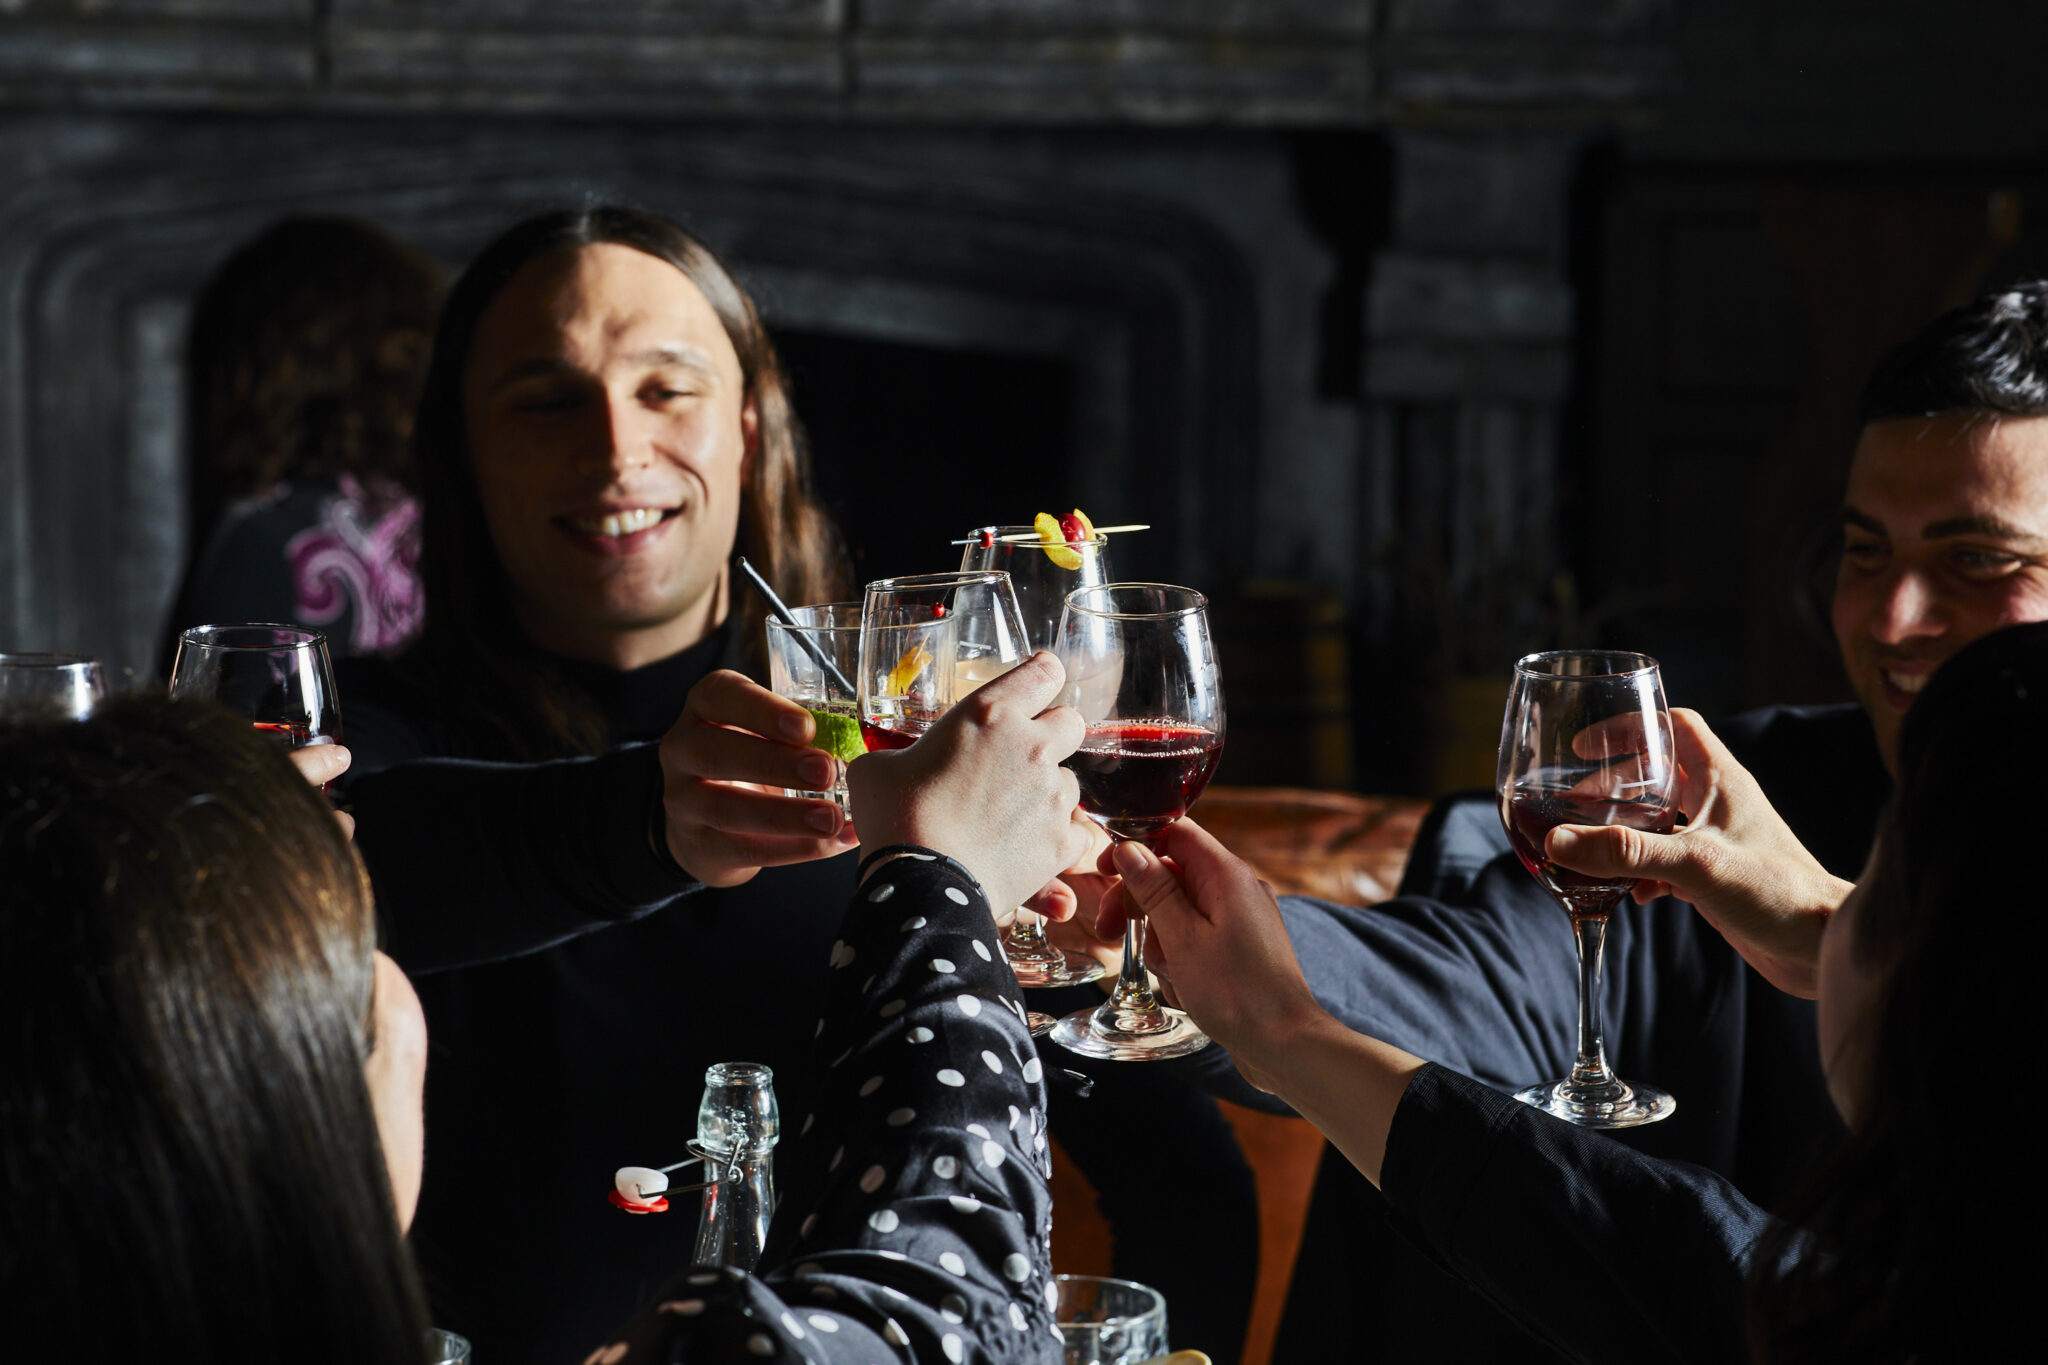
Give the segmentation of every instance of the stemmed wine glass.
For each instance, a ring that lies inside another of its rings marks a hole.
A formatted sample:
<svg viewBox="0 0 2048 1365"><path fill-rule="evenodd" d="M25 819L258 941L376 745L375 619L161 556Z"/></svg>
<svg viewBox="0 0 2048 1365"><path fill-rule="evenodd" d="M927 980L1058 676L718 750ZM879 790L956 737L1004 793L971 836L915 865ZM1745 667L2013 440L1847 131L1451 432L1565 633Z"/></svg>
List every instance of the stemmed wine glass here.
<svg viewBox="0 0 2048 1365"><path fill-rule="evenodd" d="M956 701L1026 660L1031 651L1008 575L997 570L910 576L874 581L865 588L861 625L857 706L863 741L869 751L904 748L911 744Z"/></svg>
<svg viewBox="0 0 2048 1365"><path fill-rule="evenodd" d="M1054 649L1067 595L1075 589L1110 581L1106 534L1096 532L1086 539L1048 547L1030 526L988 526L973 531L962 555L961 570L1003 570L1010 575L1031 649ZM1001 937L1006 957L1022 987L1050 987L1084 983L1100 978L1106 969L1092 956L1065 953L1049 941L1042 918L1021 912ZM1033 1011L1034 1032L1051 1028L1052 1017Z"/></svg>
<svg viewBox="0 0 2048 1365"><path fill-rule="evenodd" d="M1629 894L1634 879L1603 879L1567 870L1548 860L1543 843L1559 824L1622 825L1663 834L1673 829L1676 783L1672 730L1656 661L1639 653L1612 651L1561 651L1529 655L1517 662L1503 725L1497 772L1501 814L1512 845L1524 865L1569 914L1579 958L1577 1059L1568 1077L1527 1087L1515 1097L1579 1126L1623 1129L1660 1120L1675 1112L1676 1100L1666 1092L1618 1078L1607 1062L1599 1014L1599 986L1602 952L1609 914Z"/></svg>
<svg viewBox="0 0 2048 1365"><path fill-rule="evenodd" d="M1057 650L1068 675L1062 701L1078 710L1089 727L1080 749L1066 761L1078 777L1081 808L1116 838L1150 842L1187 811L1214 772L1224 739L1224 702L1202 593L1163 584L1123 583L1080 588L1068 597ZM1051 1036L1078 1054L1113 1060L1159 1060L1193 1053L1211 1042L1184 1013L1160 1005L1144 968L1142 915L1127 922L1122 969L1108 1002L1061 1018Z"/></svg>
<svg viewBox="0 0 2048 1365"><path fill-rule="evenodd" d="M342 739L341 713L325 636L280 623L199 626L182 632L173 667L170 688L171 697L210 699L250 718L255 727L292 749L319 744L339 744Z"/></svg>
<svg viewBox="0 0 2048 1365"><path fill-rule="evenodd" d="M99 660L83 655L47 653L0 653L0 718L83 720L106 694Z"/></svg>

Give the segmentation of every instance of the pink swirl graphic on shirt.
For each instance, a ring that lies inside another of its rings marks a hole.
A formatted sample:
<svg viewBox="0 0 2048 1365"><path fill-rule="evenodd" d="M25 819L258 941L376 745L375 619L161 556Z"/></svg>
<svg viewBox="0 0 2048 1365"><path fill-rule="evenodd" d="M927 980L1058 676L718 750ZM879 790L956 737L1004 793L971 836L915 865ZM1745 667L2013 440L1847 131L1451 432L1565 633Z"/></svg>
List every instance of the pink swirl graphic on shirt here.
<svg viewBox="0 0 2048 1365"><path fill-rule="evenodd" d="M372 500L352 477L342 476L337 494L322 503L319 521L289 539L284 550L292 574L299 620L316 627L330 623L354 606L348 653L387 653L408 641L422 623L424 600L417 569L420 545L418 502L405 495Z"/></svg>

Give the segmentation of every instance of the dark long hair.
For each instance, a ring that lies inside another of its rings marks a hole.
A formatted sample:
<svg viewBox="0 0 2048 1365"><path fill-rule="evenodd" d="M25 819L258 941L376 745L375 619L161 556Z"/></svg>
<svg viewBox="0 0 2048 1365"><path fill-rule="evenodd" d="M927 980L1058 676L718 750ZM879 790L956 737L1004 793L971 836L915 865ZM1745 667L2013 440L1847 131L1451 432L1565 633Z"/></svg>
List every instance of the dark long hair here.
<svg viewBox="0 0 2048 1365"><path fill-rule="evenodd" d="M443 286L441 271L430 259L365 221L337 216L282 219L234 252L214 271L196 299L187 337L187 448L192 452L194 525L203 531L227 501L262 491L283 480L358 476L371 488L413 490L412 428Z"/></svg>
<svg viewBox="0 0 2048 1365"><path fill-rule="evenodd" d="M469 458L462 400L463 379L482 315L521 268L542 257L599 244L623 245L668 262L696 285L718 317L738 356L747 398L756 408L759 435L743 488L737 546L788 602L821 602L838 596L844 572L838 532L812 495L802 434L791 408L779 359L750 299L709 249L672 220L639 208L610 205L546 213L518 224L489 244L455 283L442 315L416 425L416 443L423 488L423 573L427 616L420 648L408 667L429 677L434 692L496 732L509 757L539 758L600 751L608 741L597 709L547 660L519 646L508 583L489 536ZM736 584L731 624L751 662L764 653L765 606Z"/></svg>
<svg viewBox="0 0 2048 1365"><path fill-rule="evenodd" d="M122 699L83 723L0 727L0 1152L0 1328L9 1358L237 1362L391 1362L422 1359L425 1312L399 1228L363 1069L370 1041L373 931L367 879L326 804L246 721L202 704Z"/></svg>
<svg viewBox="0 0 2048 1365"><path fill-rule="evenodd" d="M1884 980L1864 1033L1868 1071L1855 1127L1762 1252L1756 1292L1758 1356L1771 1362L1987 1360L2018 1339L2022 1313L2048 1269L2034 1230L2047 1212L2039 1147L2048 1109L2039 1080L2042 1043L2041 964L2048 956L2048 923L2037 909L2041 835L2048 799L2048 622L1996 631L1943 663L1905 718L1901 739L1900 782L1853 925L1852 959Z"/></svg>

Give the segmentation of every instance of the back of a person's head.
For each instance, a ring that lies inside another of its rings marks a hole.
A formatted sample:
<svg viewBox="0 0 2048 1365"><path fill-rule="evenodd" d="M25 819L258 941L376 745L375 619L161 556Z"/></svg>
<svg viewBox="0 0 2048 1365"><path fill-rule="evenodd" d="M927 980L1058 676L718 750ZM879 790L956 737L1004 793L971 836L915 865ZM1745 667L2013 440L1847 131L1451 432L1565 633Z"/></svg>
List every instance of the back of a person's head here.
<svg viewBox="0 0 2048 1365"><path fill-rule="evenodd" d="M373 929L364 875L324 802L246 721L200 704L121 698L82 723L0 726L0 1132L0 1300L8 1304L4 1355L18 1359L381 1362L419 1358L422 1312L400 1234L363 1072L371 1005Z"/></svg>
<svg viewBox="0 0 2048 1365"><path fill-rule="evenodd" d="M2048 280L2031 280L1985 294L1945 313L1884 355L1867 382L1861 398L1860 417L1863 424L1955 412L1971 412L2024 417L2048 414Z"/></svg>
<svg viewBox="0 0 2048 1365"><path fill-rule="evenodd" d="M1943 663L1909 711L1901 732L1900 781L1871 869L1860 884L1849 952L1858 967L1883 981L1865 1024L1869 1061L1856 1129L1821 1180L1810 1210L1819 1241L1779 1305L1787 1318L1774 1360L1973 1360L1990 1358L2020 1325L2017 1313L2047 1265L2026 1232L2048 1214L2038 1148L2048 1101L2034 1082L2042 1041L2039 964L2048 954L2048 921L2036 913L2041 830L2048 821L2048 621L2012 627L1984 636Z"/></svg>
<svg viewBox="0 0 2048 1365"><path fill-rule="evenodd" d="M187 343L189 444L199 511L208 516L224 501L262 491L281 481L355 477L408 488L414 485L411 432L442 292L441 273L430 259L367 222L340 216L283 219L235 251L215 271L196 298Z"/></svg>

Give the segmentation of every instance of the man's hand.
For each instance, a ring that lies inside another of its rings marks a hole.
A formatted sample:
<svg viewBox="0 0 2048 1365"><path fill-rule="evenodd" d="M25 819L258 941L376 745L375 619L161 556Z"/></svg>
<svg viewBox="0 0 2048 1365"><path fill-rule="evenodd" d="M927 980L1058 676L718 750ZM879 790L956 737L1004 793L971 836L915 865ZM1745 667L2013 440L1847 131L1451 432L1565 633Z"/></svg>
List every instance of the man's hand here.
<svg viewBox="0 0 2048 1365"><path fill-rule="evenodd" d="M1039 894L1085 851L1089 835L1077 818L1078 783L1061 762L1077 748L1086 731L1079 714L1053 705L1065 676L1055 656L1042 652L1010 672L974 690L905 750L864 754L848 770L852 802L865 843L872 848L909 843L954 857L974 875L995 908L1020 906Z"/></svg>
<svg viewBox="0 0 2048 1365"><path fill-rule="evenodd" d="M1666 893L1690 902L1758 972L1780 989L1809 999L1815 995L1817 958L1821 929L1853 885L1831 874L1800 844L1748 773L1694 711L1674 708L1671 713L1680 772L1679 804L1690 824L1671 836L1616 826L1561 826L1548 835L1544 851L1558 865L1593 876L1638 878L1634 895L1639 904Z"/></svg>
<svg viewBox="0 0 2048 1365"><path fill-rule="evenodd" d="M1149 918L1147 965L1160 979L1163 991L1209 1035L1227 1047L1244 1078L1262 1090L1276 1091L1273 1061L1289 1044L1330 1022L1305 980L1271 889L1255 872L1190 819L1182 818L1157 837L1163 858L1135 841L1119 843L1109 854L1122 880L1105 894L1099 921L1104 928L1139 912Z"/></svg>
<svg viewBox="0 0 2048 1365"><path fill-rule="evenodd" d="M324 791L328 785L348 770L352 757L347 749L337 744L305 745L289 752L288 757L306 781ZM348 839L353 840L355 825L351 815L338 810L333 813Z"/></svg>
<svg viewBox="0 0 2048 1365"><path fill-rule="evenodd" d="M660 743L666 840L672 857L696 880L719 888L749 881L762 867L801 863L842 853L855 842L852 829L831 801L786 797L782 789L829 791L837 774L837 759L809 747L816 724L806 710L734 672L721 670L706 676L691 690L681 717Z"/></svg>

